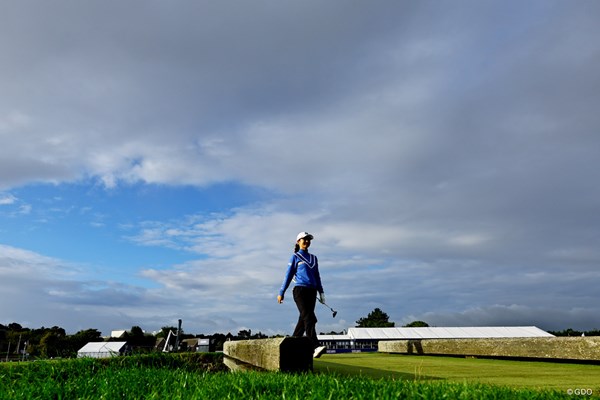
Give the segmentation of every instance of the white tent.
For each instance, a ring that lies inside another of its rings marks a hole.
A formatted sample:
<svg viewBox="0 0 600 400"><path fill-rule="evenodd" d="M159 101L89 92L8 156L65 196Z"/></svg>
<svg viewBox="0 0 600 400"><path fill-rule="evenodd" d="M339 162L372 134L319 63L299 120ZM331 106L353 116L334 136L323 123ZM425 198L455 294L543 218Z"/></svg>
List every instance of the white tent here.
<svg viewBox="0 0 600 400"><path fill-rule="evenodd" d="M127 343L125 342L89 342L78 351L77 356L79 358L85 357L96 358L107 358L122 355L126 349Z"/></svg>
<svg viewBox="0 0 600 400"><path fill-rule="evenodd" d="M402 327L380 328L357 328L353 327L348 329L348 336L353 339L366 340L405 340L428 339L462 339L485 338L520 338L543 337L553 337L553 335L534 326L498 326L494 327Z"/></svg>
<svg viewBox="0 0 600 400"><path fill-rule="evenodd" d="M346 335L318 335L319 341L326 346L329 352L370 351L377 350L379 341L400 340L443 339L461 339L520 338L553 337L553 335L534 326L512 326L506 327L499 326L495 327L399 327L377 328L348 328Z"/></svg>

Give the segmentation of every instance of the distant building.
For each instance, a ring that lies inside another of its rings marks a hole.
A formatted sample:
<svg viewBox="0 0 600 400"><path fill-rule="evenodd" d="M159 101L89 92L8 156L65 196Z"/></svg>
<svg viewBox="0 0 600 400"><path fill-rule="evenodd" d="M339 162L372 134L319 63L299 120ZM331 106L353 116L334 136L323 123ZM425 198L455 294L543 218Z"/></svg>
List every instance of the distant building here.
<svg viewBox="0 0 600 400"><path fill-rule="evenodd" d="M518 326L514 327L402 327L380 328L349 328L346 335L318 335L319 342L327 347L327 353L360 352L377 351L379 341L392 340L446 339L503 338L555 337L553 335L534 326Z"/></svg>
<svg viewBox="0 0 600 400"><path fill-rule="evenodd" d="M214 352L215 350L214 342L212 339L208 338L203 338L198 340L198 345L196 349L197 352Z"/></svg>
<svg viewBox="0 0 600 400"><path fill-rule="evenodd" d="M129 347L126 342L89 342L78 351L77 356L79 358L87 357L92 358L108 358L116 356L123 355L129 351Z"/></svg>
<svg viewBox="0 0 600 400"><path fill-rule="evenodd" d="M184 347L183 350L195 352L213 352L214 348L213 341L209 338L193 338L191 339L184 339L181 343L181 347Z"/></svg>
<svg viewBox="0 0 600 400"><path fill-rule="evenodd" d="M197 351L198 344L200 339L196 338L193 338L189 339L185 339L181 340L180 346L183 350L187 351L191 351L193 352Z"/></svg>
<svg viewBox="0 0 600 400"><path fill-rule="evenodd" d="M129 331L125 330L112 330L111 333L110 337L113 338L121 338Z"/></svg>
<svg viewBox="0 0 600 400"><path fill-rule="evenodd" d="M160 338L156 338L156 340L154 348L156 350L163 350L165 346L166 342L166 339L163 337L158 337Z"/></svg>

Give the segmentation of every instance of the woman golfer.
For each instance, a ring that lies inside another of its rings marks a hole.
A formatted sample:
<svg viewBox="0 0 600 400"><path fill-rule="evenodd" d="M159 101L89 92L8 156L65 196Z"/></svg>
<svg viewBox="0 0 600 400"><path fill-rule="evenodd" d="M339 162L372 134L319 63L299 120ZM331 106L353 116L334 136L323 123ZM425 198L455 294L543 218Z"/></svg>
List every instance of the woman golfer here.
<svg viewBox="0 0 600 400"><path fill-rule="evenodd" d="M318 266L318 261L316 256L307 252L314 236L306 232L302 232L297 235L294 253L291 257L288 266L287 271L277 298L279 305L283 302L285 292L293 280L295 284L293 291L293 297L299 311L299 316L297 324L294 331L293 336L300 337L305 334L311 341L315 350L313 356L318 359L325 350L325 346L319 346L316 330L317 319L315 313L315 308L318 291L320 302L325 303L324 291L321 282Z"/></svg>

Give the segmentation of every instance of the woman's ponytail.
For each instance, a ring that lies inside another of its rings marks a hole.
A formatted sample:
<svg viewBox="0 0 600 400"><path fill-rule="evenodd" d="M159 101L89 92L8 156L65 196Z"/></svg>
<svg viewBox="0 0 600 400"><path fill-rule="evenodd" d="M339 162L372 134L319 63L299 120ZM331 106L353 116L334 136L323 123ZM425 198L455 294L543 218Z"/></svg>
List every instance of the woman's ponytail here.
<svg viewBox="0 0 600 400"><path fill-rule="evenodd" d="M295 244L294 253L297 253L300 249L300 247L298 243Z"/></svg>

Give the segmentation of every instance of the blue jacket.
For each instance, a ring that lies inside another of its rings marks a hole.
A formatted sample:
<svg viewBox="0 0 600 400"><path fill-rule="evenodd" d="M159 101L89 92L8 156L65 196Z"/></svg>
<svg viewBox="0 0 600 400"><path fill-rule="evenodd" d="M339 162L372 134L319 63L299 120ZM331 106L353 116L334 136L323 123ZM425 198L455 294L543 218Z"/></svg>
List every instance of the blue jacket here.
<svg viewBox="0 0 600 400"><path fill-rule="evenodd" d="M323 289L318 268L318 260L316 256L300 249L298 252L293 254L290 259L285 277L279 292L279 295L283 297L285 292L293 280L296 286L300 286L314 288L320 293L323 293Z"/></svg>

